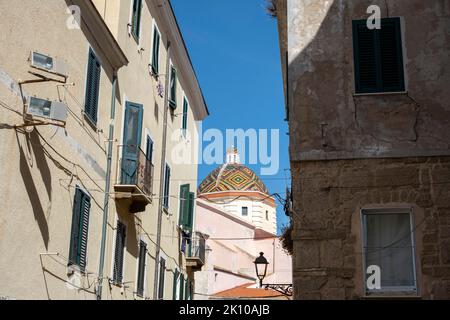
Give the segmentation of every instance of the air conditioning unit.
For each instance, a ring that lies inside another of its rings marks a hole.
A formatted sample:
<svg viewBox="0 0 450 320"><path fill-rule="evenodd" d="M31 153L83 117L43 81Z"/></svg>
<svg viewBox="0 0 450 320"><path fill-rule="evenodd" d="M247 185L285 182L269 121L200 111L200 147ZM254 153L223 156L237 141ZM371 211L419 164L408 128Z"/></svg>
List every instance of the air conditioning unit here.
<svg viewBox="0 0 450 320"><path fill-rule="evenodd" d="M28 102L27 110L27 114L34 116L32 117L37 117L66 122L67 118L67 114L68 106L64 103L55 101L51 101L34 97L29 97Z"/></svg>
<svg viewBox="0 0 450 320"><path fill-rule="evenodd" d="M67 77L66 66L65 62L54 58L49 56L32 50L30 60L32 67L62 76Z"/></svg>

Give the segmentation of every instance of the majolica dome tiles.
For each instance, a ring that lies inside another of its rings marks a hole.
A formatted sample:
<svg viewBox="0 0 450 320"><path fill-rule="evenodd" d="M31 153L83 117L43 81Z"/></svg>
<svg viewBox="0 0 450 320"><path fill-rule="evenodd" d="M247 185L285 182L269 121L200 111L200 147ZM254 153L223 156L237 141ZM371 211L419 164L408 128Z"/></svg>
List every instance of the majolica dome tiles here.
<svg viewBox="0 0 450 320"><path fill-rule="evenodd" d="M216 192L235 191L252 191L261 192L268 195L269 193L266 187L259 177L249 168L241 164L232 163L234 164L227 163L221 166L212 171L202 182L199 187L198 192L199 194L203 194Z"/></svg>

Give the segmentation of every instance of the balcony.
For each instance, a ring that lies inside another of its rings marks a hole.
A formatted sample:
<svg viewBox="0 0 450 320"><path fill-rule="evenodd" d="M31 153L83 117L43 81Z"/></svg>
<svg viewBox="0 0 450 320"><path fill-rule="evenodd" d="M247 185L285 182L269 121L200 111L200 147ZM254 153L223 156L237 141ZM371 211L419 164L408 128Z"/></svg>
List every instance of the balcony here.
<svg viewBox="0 0 450 320"><path fill-rule="evenodd" d="M205 262L206 243L205 239L202 235L197 233L193 238L187 251L186 260L186 267L189 268L193 271L200 271Z"/></svg>
<svg viewBox="0 0 450 320"><path fill-rule="evenodd" d="M119 160L117 170L117 180L114 186L115 194L115 200L123 203L129 207L129 213L135 213L145 211L145 207L152 202L153 181L154 173L154 166L147 158L144 152L136 146L130 145L118 146L118 156Z"/></svg>

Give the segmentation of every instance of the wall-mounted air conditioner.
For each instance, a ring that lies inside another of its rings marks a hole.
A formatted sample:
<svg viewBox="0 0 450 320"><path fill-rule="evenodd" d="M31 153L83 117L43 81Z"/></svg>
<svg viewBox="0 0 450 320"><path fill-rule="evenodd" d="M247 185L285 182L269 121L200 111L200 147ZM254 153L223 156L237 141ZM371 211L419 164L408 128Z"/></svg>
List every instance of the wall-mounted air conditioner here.
<svg viewBox="0 0 450 320"><path fill-rule="evenodd" d="M38 117L53 120L59 121L66 122L67 118L67 114L68 106L64 103L55 101L51 101L34 97L28 97L27 115L28 114L34 117Z"/></svg>
<svg viewBox="0 0 450 320"><path fill-rule="evenodd" d="M44 54L32 50L30 60L32 67L62 76L67 77L66 65L64 61L60 60Z"/></svg>

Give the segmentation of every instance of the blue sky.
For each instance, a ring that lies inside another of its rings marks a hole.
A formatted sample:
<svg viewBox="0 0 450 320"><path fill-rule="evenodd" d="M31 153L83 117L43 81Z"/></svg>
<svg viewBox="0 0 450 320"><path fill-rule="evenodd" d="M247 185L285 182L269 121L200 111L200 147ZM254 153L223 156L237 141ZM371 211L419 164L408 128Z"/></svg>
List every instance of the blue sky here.
<svg viewBox="0 0 450 320"><path fill-rule="evenodd" d="M289 168L287 124L284 120L284 101L277 27L276 21L265 13L265 0L188 0L172 0L171 2L181 29L211 114L203 123L203 129L216 128L224 132L228 129L280 129L280 164L278 174L261 177L270 192L284 195L286 187L286 176L290 177L290 172L284 170ZM218 165L201 165L199 169L199 182ZM279 206L278 211L278 228L289 221ZM260 165L247 165L259 175Z"/></svg>

